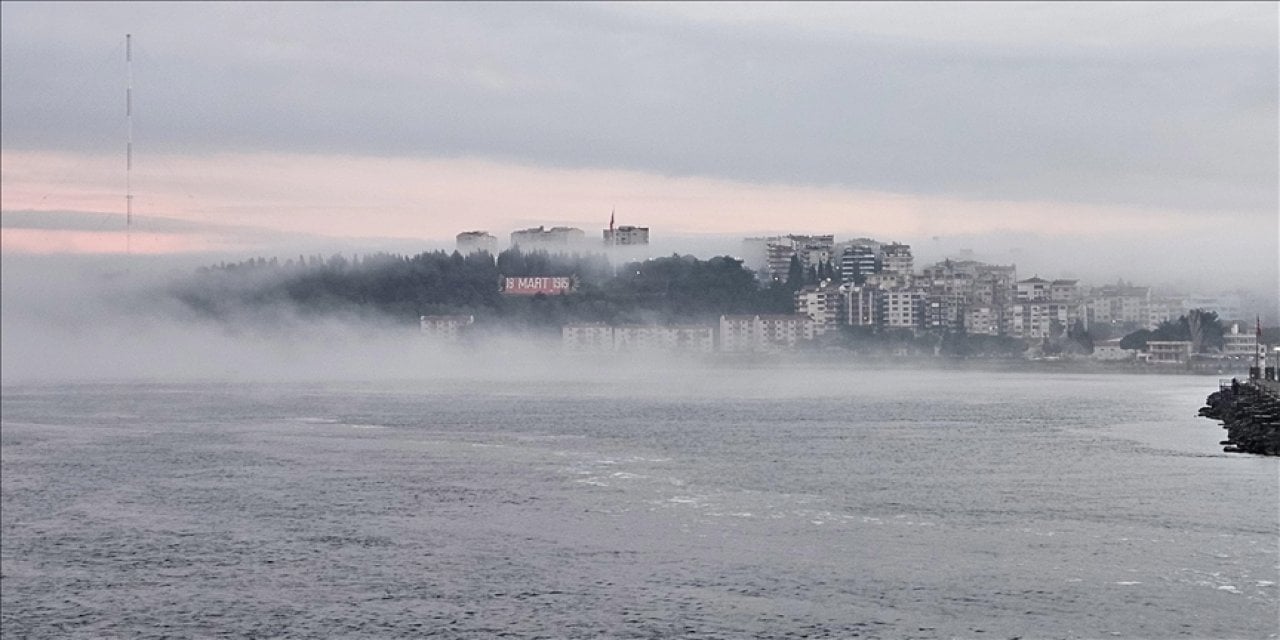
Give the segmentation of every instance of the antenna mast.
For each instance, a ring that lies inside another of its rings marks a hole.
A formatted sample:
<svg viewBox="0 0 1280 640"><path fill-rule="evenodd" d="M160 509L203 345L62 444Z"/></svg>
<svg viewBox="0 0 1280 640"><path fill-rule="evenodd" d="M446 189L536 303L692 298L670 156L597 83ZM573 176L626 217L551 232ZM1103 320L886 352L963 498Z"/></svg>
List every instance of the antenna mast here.
<svg viewBox="0 0 1280 640"><path fill-rule="evenodd" d="M133 80L131 46L131 34L126 34L126 51L127 73L128 79L126 93L127 141L126 154L126 253L131 256L132 201L133 197L131 186L133 132L132 115L132 90Z"/></svg>

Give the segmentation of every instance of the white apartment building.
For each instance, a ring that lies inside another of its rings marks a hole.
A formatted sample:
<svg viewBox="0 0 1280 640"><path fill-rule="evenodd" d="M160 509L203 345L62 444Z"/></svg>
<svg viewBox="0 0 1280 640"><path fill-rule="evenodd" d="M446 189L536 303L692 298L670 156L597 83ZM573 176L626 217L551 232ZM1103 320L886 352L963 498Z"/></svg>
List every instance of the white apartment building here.
<svg viewBox="0 0 1280 640"><path fill-rule="evenodd" d="M1047 280L1037 277L1033 277L1028 279L1019 281L1014 284L1013 297L1013 302L1037 302L1050 300L1051 296L1051 283Z"/></svg>
<svg viewBox="0 0 1280 640"><path fill-rule="evenodd" d="M623 225L612 229L607 229L603 230L603 238L605 246L626 246L649 245L649 228L627 225Z"/></svg>
<svg viewBox="0 0 1280 640"><path fill-rule="evenodd" d="M871 274L866 277L863 284L867 286L877 287L884 290L910 289L914 283L914 279L912 274L899 272L882 271L880 272Z"/></svg>
<svg viewBox="0 0 1280 640"><path fill-rule="evenodd" d="M1082 298L1084 293L1077 280L1071 279L1058 279L1052 281L1049 285L1049 300L1063 303L1072 302Z"/></svg>
<svg viewBox="0 0 1280 640"><path fill-rule="evenodd" d="M511 233L511 245L525 252L537 250L552 252L562 252L571 250L581 245L585 239L585 234L581 229L569 227L554 227L547 229L541 226L517 231Z"/></svg>
<svg viewBox="0 0 1280 640"><path fill-rule="evenodd" d="M727 352L746 352L760 350L760 332L757 328L758 318L753 315L736 315L734 316L721 316L719 322L719 350Z"/></svg>
<svg viewBox="0 0 1280 640"><path fill-rule="evenodd" d="M964 320L965 296L958 294L926 294L924 300L924 310L923 325L925 329L951 330L959 328Z"/></svg>
<svg viewBox="0 0 1280 640"><path fill-rule="evenodd" d="M714 351L715 329L712 325L627 325L611 326L601 323L581 323L562 326L562 346L568 351L581 353L590 352L681 352L708 353Z"/></svg>
<svg viewBox="0 0 1280 640"><path fill-rule="evenodd" d="M802 341L812 340L814 336L814 323L807 315L738 315L736 316L721 316L719 324L720 351L732 352L769 351L784 347L790 348Z"/></svg>
<svg viewBox="0 0 1280 640"><path fill-rule="evenodd" d="M965 328L967 333L985 335L1002 335L1002 315L997 307L989 306L969 306L965 312Z"/></svg>
<svg viewBox="0 0 1280 640"><path fill-rule="evenodd" d="M1145 328L1150 329L1154 329L1164 322L1174 320L1182 315L1182 306L1180 300L1157 299L1153 299L1148 302L1147 309L1147 319Z"/></svg>
<svg viewBox="0 0 1280 640"><path fill-rule="evenodd" d="M880 320L880 290L873 286L857 286L851 283L847 283L840 286L839 290L842 309L841 318L844 324L852 326L879 326Z"/></svg>
<svg viewBox="0 0 1280 640"><path fill-rule="evenodd" d="M651 352L663 351L702 352L712 352L714 345L714 327L699 325L622 325L614 327L614 351Z"/></svg>
<svg viewBox="0 0 1280 640"><path fill-rule="evenodd" d="M863 244L852 244L841 249L839 265L841 282L847 283L853 282L860 277L865 277L876 272L876 260L877 251L875 247Z"/></svg>
<svg viewBox="0 0 1280 640"><path fill-rule="evenodd" d="M914 273L913 258L910 246L896 242L880 246L881 266L881 272L897 273L909 275Z"/></svg>
<svg viewBox="0 0 1280 640"><path fill-rule="evenodd" d="M1149 287L1136 287L1124 285L1110 285L1094 289L1087 303L1090 323L1132 324L1136 326L1146 327L1151 320L1150 307L1151 296Z"/></svg>
<svg viewBox="0 0 1280 640"><path fill-rule="evenodd" d="M797 255L794 246L789 243L769 243L766 248L766 269L771 281L778 282L785 282L789 275L792 257Z"/></svg>
<svg viewBox="0 0 1280 640"><path fill-rule="evenodd" d="M923 326L925 311L925 296L922 292L910 290L887 290L880 293L881 313L881 326L888 328L904 328L917 329Z"/></svg>
<svg viewBox="0 0 1280 640"><path fill-rule="evenodd" d="M837 286L827 283L822 285L805 287L795 293L794 298L796 313L808 316L813 322L813 330L815 335L822 335L829 331L835 331L840 313L840 292Z"/></svg>
<svg viewBox="0 0 1280 640"><path fill-rule="evenodd" d="M764 344L773 347L784 346L789 348L794 347L798 342L812 340L814 336L814 323L808 316L800 315L759 315L759 320Z"/></svg>
<svg viewBox="0 0 1280 640"><path fill-rule="evenodd" d="M1006 316L1006 333L1013 337L1021 339L1038 339L1048 337L1052 335L1055 322L1064 332L1068 326L1067 305L1047 302L1023 303L1011 305Z"/></svg>

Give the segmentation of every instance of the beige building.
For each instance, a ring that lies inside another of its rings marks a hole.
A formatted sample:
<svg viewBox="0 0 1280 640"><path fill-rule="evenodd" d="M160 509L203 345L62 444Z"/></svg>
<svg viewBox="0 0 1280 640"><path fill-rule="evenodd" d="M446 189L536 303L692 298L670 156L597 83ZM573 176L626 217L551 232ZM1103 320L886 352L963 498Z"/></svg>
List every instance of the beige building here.
<svg viewBox="0 0 1280 640"><path fill-rule="evenodd" d="M813 321L813 330L816 335L822 335L829 331L835 331L840 313L840 293L837 286L828 283L823 285L806 287L796 292L794 296L795 308L796 313L806 315Z"/></svg>

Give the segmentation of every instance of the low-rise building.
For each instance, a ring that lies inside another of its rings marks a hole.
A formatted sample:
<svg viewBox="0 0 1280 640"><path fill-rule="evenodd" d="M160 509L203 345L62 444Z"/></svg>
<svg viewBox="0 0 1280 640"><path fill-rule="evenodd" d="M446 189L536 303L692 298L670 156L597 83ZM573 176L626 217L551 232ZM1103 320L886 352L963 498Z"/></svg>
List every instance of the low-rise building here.
<svg viewBox="0 0 1280 640"><path fill-rule="evenodd" d="M467 327L474 323L474 316L468 315L420 315L420 333L426 337L445 342L454 342L458 341Z"/></svg>
<svg viewBox="0 0 1280 640"><path fill-rule="evenodd" d="M581 323L562 326L562 345L566 350L574 352L606 352L613 351L614 347L613 328L603 323Z"/></svg>
<svg viewBox="0 0 1280 640"><path fill-rule="evenodd" d="M1121 361L1134 359L1137 351L1130 349L1125 349L1120 346L1120 339L1113 339L1095 343L1091 357L1096 360L1103 361Z"/></svg>
<svg viewBox="0 0 1280 640"><path fill-rule="evenodd" d="M806 315L797 314L793 315L779 314L775 315L762 315L758 316L764 343L770 347L783 347L792 348L799 342L812 340L814 336L814 322Z"/></svg>
<svg viewBox="0 0 1280 640"><path fill-rule="evenodd" d="M813 340L814 334L814 322L806 315L797 314L791 315L782 314L778 315L722 315L719 322L719 343L721 352L749 352L770 351L782 348L791 348L803 341Z"/></svg>
<svg viewBox="0 0 1280 640"><path fill-rule="evenodd" d="M1239 323L1233 323L1228 332L1223 334L1224 341L1223 354L1229 356L1253 358L1258 352L1258 342L1256 333L1248 332L1241 332Z"/></svg>
<svg viewBox="0 0 1280 640"><path fill-rule="evenodd" d="M1184 364L1189 362L1192 352L1192 341L1148 341L1147 345L1148 351L1148 361L1154 364Z"/></svg>
<svg viewBox="0 0 1280 640"><path fill-rule="evenodd" d="M714 351L715 339L715 327L710 325L624 325L612 326L602 323L576 323L562 326L562 346L568 351L580 353L619 352L659 352L708 353Z"/></svg>
<svg viewBox="0 0 1280 640"><path fill-rule="evenodd" d="M669 352L673 351L690 352L711 352L714 347L714 327L707 325L621 325L614 327L614 351L649 352Z"/></svg>
<svg viewBox="0 0 1280 640"><path fill-rule="evenodd" d="M603 234L604 244L608 246L626 246L649 245L649 228L629 225L623 225L612 229L604 229Z"/></svg>

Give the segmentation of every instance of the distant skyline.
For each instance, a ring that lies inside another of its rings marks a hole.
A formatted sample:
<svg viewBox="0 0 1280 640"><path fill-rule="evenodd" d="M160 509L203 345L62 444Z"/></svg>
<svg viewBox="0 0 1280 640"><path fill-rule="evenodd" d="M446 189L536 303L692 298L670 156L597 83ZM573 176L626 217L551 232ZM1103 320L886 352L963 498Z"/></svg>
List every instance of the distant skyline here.
<svg viewBox="0 0 1280 640"><path fill-rule="evenodd" d="M1187 252L1200 245L1259 257L1253 273L1280 249L1277 111L1280 107L1280 11L1275 3L657 3L2 3L2 168L5 253L123 251L125 32L134 34L135 250L148 253L268 249L291 237L448 243L461 230L485 229L502 239L514 228L568 223L596 234L616 209L618 223L650 226L657 238L820 232L907 240L938 237L977 242L1012 235L1098 250L1098 260L1124 261L1127 246L1186 267L1149 243ZM1221 264L1221 277L1238 277L1243 268ZM1220 267L1191 258L1198 272Z"/></svg>

